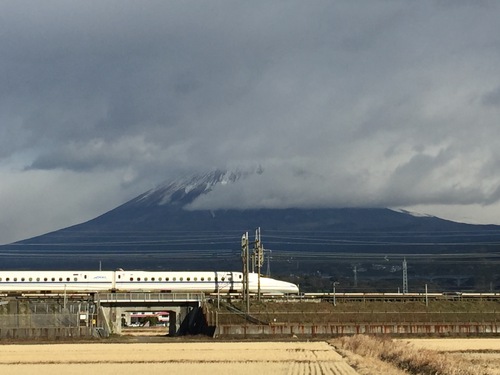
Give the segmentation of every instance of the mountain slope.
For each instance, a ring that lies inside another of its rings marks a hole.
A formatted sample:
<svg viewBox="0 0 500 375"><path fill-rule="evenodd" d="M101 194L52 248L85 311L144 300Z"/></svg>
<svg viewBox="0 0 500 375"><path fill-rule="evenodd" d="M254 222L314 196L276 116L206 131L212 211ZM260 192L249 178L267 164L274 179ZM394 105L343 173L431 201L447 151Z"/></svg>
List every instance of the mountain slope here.
<svg viewBox="0 0 500 375"><path fill-rule="evenodd" d="M460 259L466 266L478 262L494 262L500 239L500 227L457 223L428 216L418 217L406 212L399 212L383 208L263 209L189 210L185 207L201 196L208 196L212 190L226 184L245 183L245 173L215 171L203 175L186 177L159 186L88 222L2 247L2 268L40 269L55 268L97 268L100 261L105 268L180 269L241 269L240 240L243 233L250 230L252 240L254 228L261 227L267 260L272 259L273 269L285 272L317 272L351 276L353 265L359 265L360 273L364 269L385 269L388 276L389 264L397 268L404 256L414 265L422 264L426 271L441 275L445 266L448 273Z"/></svg>

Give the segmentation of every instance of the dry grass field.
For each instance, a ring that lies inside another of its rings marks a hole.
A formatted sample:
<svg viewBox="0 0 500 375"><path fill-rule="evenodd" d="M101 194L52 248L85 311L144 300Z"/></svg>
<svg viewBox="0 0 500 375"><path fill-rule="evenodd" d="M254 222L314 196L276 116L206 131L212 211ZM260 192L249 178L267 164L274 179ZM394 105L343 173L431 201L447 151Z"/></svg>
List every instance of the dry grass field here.
<svg viewBox="0 0 500 375"><path fill-rule="evenodd" d="M394 340L397 342L404 342L409 343L418 348L438 351L443 352L476 351L495 351L500 353L500 338L430 338L428 339L416 339Z"/></svg>
<svg viewBox="0 0 500 375"><path fill-rule="evenodd" d="M431 375L437 374L444 375L500 375L500 339L458 339L454 338L442 339L403 339L392 340L388 338L359 335L331 340L332 344L360 374L371 374L370 369L365 370L367 360L371 360L375 363L383 362L393 368L383 372L387 375L398 375L403 370L410 374Z"/></svg>
<svg viewBox="0 0 500 375"><path fill-rule="evenodd" d="M413 374L428 375L432 374L451 375L500 375L500 339L392 339L359 335L335 339L328 342L181 342L147 343L32 344L0 345L0 373L12 375L52 374L61 373L69 375L96 372L100 375L120 374L125 375L141 373L145 375L163 375L167 372L173 372L177 375L201 373L205 374L232 375L253 373L261 375L272 374L300 375L311 374L344 375L371 375L375 374L394 375Z"/></svg>
<svg viewBox="0 0 500 375"><path fill-rule="evenodd" d="M0 345L0 373L12 375L37 374L67 374L97 373L101 375L116 374L124 375L141 373L147 375L164 374L170 372L180 375L185 374L245 374L252 373L261 375L270 374L304 375L309 374L352 375L357 374L327 342L249 342L217 343L204 343L118 344L64 344L30 345Z"/></svg>
<svg viewBox="0 0 500 375"><path fill-rule="evenodd" d="M424 349L436 351L440 353L445 354L457 361L466 361L482 369L486 373L491 374L500 375L500 338L487 338L479 339L475 338L457 339L451 339L416 339L400 340L410 344L419 349Z"/></svg>

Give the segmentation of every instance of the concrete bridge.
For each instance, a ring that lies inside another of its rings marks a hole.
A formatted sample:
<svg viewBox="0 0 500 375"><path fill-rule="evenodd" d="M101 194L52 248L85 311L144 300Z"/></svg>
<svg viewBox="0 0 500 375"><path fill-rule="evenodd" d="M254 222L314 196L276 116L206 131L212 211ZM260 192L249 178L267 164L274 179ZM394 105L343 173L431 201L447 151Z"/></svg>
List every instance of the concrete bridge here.
<svg viewBox="0 0 500 375"><path fill-rule="evenodd" d="M131 293L102 293L96 294L95 299L98 310L98 321L109 334L121 334L123 325L127 320L131 313L142 312L169 312L168 335L173 336L189 334L210 333L211 328L207 327L203 312L203 308L205 301L205 297L203 293L162 293L135 292Z"/></svg>

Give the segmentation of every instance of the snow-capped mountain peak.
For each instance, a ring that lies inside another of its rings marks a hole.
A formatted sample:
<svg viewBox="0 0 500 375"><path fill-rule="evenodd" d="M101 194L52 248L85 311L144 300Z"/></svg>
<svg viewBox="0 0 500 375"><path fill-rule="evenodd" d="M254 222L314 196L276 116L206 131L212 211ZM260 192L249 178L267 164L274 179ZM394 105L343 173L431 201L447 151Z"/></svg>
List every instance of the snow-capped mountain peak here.
<svg viewBox="0 0 500 375"><path fill-rule="evenodd" d="M416 212L403 209L399 208L391 208L393 211L409 215L415 217L434 217L434 216L429 214Z"/></svg>
<svg viewBox="0 0 500 375"><path fill-rule="evenodd" d="M202 174L194 174L180 177L172 181L165 182L157 187L148 191L135 199L134 202L137 203L150 205L154 204L159 205L164 205L168 204L184 206L190 203L200 195L209 193L217 185L227 185L235 182L248 175L248 172L215 170L210 172Z"/></svg>

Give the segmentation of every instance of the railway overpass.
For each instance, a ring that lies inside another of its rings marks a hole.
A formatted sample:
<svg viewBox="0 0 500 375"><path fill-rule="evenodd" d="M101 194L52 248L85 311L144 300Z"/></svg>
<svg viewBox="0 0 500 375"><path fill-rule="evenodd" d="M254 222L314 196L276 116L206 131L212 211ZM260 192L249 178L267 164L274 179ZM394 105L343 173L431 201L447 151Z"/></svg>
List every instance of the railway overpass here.
<svg viewBox="0 0 500 375"><path fill-rule="evenodd" d="M169 324L165 328L165 335L171 336L203 333L211 335L210 327L207 327L203 312L205 297L203 293L162 293L139 292L135 293L28 293L0 294L0 338L29 338L45 337L49 338L64 337L106 337L112 334L122 334L123 317L135 312L153 312L158 311L169 312Z"/></svg>
<svg viewBox="0 0 500 375"><path fill-rule="evenodd" d="M169 315L168 331L165 329L165 334L172 336L188 334L205 333L210 328L206 326L202 311L203 305L205 301L205 295L202 293L162 293L140 292L135 292L131 293L100 293L95 295L95 302L97 305L98 319L105 331L111 334L121 334L125 317L130 313L139 312L152 312L167 311Z"/></svg>

